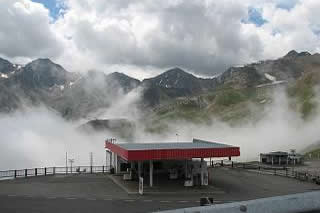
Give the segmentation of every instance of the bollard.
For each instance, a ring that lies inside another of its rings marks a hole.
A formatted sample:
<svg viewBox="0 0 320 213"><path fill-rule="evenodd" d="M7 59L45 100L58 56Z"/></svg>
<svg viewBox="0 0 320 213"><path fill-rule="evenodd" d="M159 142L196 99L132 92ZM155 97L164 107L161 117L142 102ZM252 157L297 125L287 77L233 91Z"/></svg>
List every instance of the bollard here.
<svg viewBox="0 0 320 213"><path fill-rule="evenodd" d="M234 164L233 161L232 162L231 166L232 164L232 169L234 165L233 164Z"/></svg>
<svg viewBox="0 0 320 213"><path fill-rule="evenodd" d="M35 168L35 176L37 176L37 168Z"/></svg>
<svg viewBox="0 0 320 213"><path fill-rule="evenodd" d="M104 173L104 164L102 167L102 173Z"/></svg>
<svg viewBox="0 0 320 213"><path fill-rule="evenodd" d="M92 166L90 166L90 172L92 175L93 171Z"/></svg>
<svg viewBox="0 0 320 213"><path fill-rule="evenodd" d="M17 176L17 170L14 170L14 178L18 177Z"/></svg>
<svg viewBox="0 0 320 213"><path fill-rule="evenodd" d="M46 177L47 173L47 168L45 166L44 170L44 174Z"/></svg>
<svg viewBox="0 0 320 213"><path fill-rule="evenodd" d="M55 167L53 167L53 175L55 175Z"/></svg>
<svg viewBox="0 0 320 213"><path fill-rule="evenodd" d="M27 169L25 169L25 177L27 177Z"/></svg>

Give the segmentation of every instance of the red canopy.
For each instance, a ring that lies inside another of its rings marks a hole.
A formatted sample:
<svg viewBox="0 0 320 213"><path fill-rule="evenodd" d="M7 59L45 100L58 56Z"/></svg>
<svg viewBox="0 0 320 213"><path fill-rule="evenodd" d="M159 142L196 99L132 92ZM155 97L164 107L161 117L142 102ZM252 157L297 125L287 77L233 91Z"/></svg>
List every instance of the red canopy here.
<svg viewBox="0 0 320 213"><path fill-rule="evenodd" d="M105 148L106 148L115 153L122 158L128 161L157 160L164 160L185 159L200 158L221 157L225 157L240 156L240 148L238 147L232 146L225 144L218 143L194 139L193 142L181 143L115 143L107 141L105 143Z"/></svg>

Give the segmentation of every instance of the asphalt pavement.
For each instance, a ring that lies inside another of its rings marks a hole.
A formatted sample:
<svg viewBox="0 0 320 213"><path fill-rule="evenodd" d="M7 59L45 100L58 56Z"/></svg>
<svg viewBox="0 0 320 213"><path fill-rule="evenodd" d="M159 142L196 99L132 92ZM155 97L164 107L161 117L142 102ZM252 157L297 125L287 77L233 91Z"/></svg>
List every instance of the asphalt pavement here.
<svg viewBox="0 0 320 213"><path fill-rule="evenodd" d="M0 213L12 212L35 213L39 212L43 213L88 212L150 212L171 209L199 206L199 198L209 194L173 193L169 194L145 195L131 195L116 184L106 175L82 175L62 176L50 176L42 177L22 178L11 180L0 181ZM210 176L214 187L225 193L212 194L215 204L283 195L311 191L320 189L318 185L278 176L259 174L236 169L218 168L210 170Z"/></svg>
<svg viewBox="0 0 320 213"><path fill-rule="evenodd" d="M134 213L149 212L172 209L190 207L199 205L199 203L190 201L177 201L161 200L139 199L140 200L132 199L112 199L108 198L102 199L95 198L59 197L44 197L22 196L11 195L5 196L1 195L0 198L0 213L14 213L18 212L29 213L87 213L104 212L121 213L130 212Z"/></svg>

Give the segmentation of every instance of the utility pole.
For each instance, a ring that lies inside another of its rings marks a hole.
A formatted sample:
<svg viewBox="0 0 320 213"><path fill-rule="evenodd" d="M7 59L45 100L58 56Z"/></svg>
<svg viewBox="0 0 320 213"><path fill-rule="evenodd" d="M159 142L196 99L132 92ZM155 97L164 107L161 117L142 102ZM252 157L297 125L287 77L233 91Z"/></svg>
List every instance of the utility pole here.
<svg viewBox="0 0 320 213"><path fill-rule="evenodd" d="M68 174L68 155L66 151L65 161L66 165L66 174Z"/></svg>
<svg viewBox="0 0 320 213"><path fill-rule="evenodd" d="M71 175L72 173L72 165L74 161L74 159L69 159L69 161L71 165Z"/></svg>
<svg viewBox="0 0 320 213"><path fill-rule="evenodd" d="M94 153L90 152L90 172L92 175L93 170L92 172L93 168L93 154Z"/></svg>

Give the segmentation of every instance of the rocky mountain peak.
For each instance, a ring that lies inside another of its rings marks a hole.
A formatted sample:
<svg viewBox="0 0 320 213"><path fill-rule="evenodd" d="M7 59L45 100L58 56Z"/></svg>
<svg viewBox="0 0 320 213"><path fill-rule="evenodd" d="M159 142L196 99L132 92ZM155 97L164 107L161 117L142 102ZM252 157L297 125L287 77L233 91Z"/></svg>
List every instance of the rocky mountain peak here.
<svg viewBox="0 0 320 213"><path fill-rule="evenodd" d="M40 58L42 59L37 59L29 63L25 66L25 69L28 70L39 71L39 72L43 71L60 72L66 72L63 67L57 64L56 64L49 59L47 58Z"/></svg>
<svg viewBox="0 0 320 213"><path fill-rule="evenodd" d="M14 65L8 61L2 58L0 58L0 73L6 74L11 72L14 71Z"/></svg>
<svg viewBox="0 0 320 213"><path fill-rule="evenodd" d="M174 74L190 74L186 72L185 71L178 67L174 67L176 68L173 68L169 70L168 70L165 72L163 73Z"/></svg>
<svg viewBox="0 0 320 213"><path fill-rule="evenodd" d="M301 52L297 55L300 56L310 56L311 54L309 52L305 51L303 52Z"/></svg>
<svg viewBox="0 0 320 213"><path fill-rule="evenodd" d="M138 87L141 83L140 81L127 75L123 73L118 72L114 72L107 75L107 82L108 84L113 86L114 87L120 86L123 90L126 94L127 93L134 89Z"/></svg>
<svg viewBox="0 0 320 213"><path fill-rule="evenodd" d="M179 68L173 68L153 78L147 79L146 78L143 82L147 84L152 86L156 86L164 88L190 88L194 86L196 84L193 82L198 80L196 77L191 74L190 74Z"/></svg>
<svg viewBox="0 0 320 213"><path fill-rule="evenodd" d="M285 58L293 58L297 57L299 53L297 51L293 50L289 51L284 57Z"/></svg>
<svg viewBox="0 0 320 213"><path fill-rule="evenodd" d="M292 50L288 52L283 58L288 59L294 59L298 57L306 56L310 56L311 55L310 53L306 51L300 52L300 53L294 50Z"/></svg>
<svg viewBox="0 0 320 213"><path fill-rule="evenodd" d="M70 81L74 78L73 74L68 72L61 66L51 61L50 59L45 58L43 59L37 59L29 63L24 67L22 72L16 77L21 84L27 87L36 88L47 88L51 87L55 85L63 85Z"/></svg>

